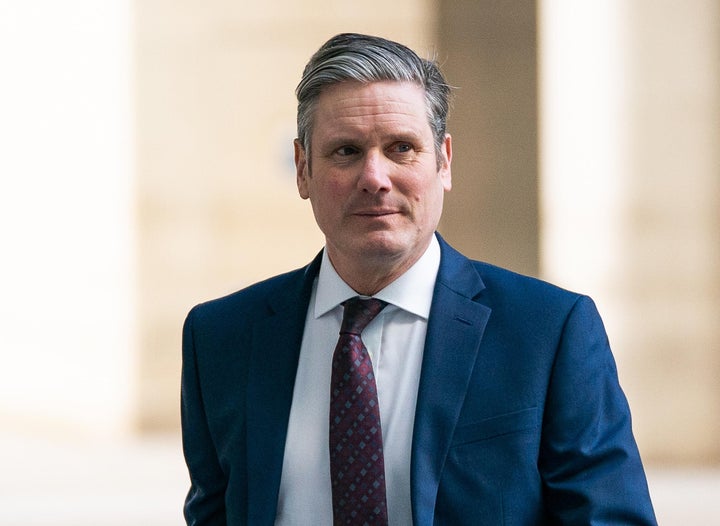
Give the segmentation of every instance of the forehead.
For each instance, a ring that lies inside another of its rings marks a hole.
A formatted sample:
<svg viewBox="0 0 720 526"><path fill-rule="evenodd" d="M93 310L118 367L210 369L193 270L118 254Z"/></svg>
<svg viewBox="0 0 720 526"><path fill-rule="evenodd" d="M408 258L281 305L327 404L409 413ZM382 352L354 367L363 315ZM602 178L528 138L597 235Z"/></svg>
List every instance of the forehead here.
<svg viewBox="0 0 720 526"><path fill-rule="evenodd" d="M430 130L424 88L411 82L386 81L366 83L354 81L346 81L326 87L319 96L314 117L315 132L330 132L342 128L377 126L411 126L419 131Z"/></svg>

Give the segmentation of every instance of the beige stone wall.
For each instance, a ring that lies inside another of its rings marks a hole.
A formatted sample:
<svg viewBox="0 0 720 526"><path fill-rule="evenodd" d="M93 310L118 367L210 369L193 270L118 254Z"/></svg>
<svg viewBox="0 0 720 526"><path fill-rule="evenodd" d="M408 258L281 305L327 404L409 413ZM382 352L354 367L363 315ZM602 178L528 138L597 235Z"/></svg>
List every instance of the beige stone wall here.
<svg viewBox="0 0 720 526"><path fill-rule="evenodd" d="M622 342L629 351L622 360L634 380L628 389L641 411L636 419L639 440L648 445L648 454L663 460L693 461L702 464L720 460L720 3L714 0L696 0L682 3L646 0L627 3L628 46L626 73L630 175L626 184L627 205L623 213L623 268L618 296L623 305Z"/></svg>
<svg viewBox="0 0 720 526"><path fill-rule="evenodd" d="M433 48L432 30L434 19L427 1L409 0L394 2L391 9L382 1L365 2L360 9L353 1L186 2L136 1L136 119L139 300L138 311L141 362L138 400L138 423L141 429L177 429L178 422L180 350L180 331L185 314L193 304L233 291L249 283L306 264L323 245L308 204L296 196L291 142L295 135L295 107L294 90L306 61L323 41L341 31L369 32L402 41L420 50Z"/></svg>
<svg viewBox="0 0 720 526"><path fill-rule="evenodd" d="M622 382L633 409L635 433L647 461L704 463L720 461L720 310L720 24L720 5L712 0L686 1L581 2L570 12L562 1L544 0L542 9L544 26L541 56L545 62L543 87L542 260L543 275L566 286L592 294L601 308L616 357Z"/></svg>

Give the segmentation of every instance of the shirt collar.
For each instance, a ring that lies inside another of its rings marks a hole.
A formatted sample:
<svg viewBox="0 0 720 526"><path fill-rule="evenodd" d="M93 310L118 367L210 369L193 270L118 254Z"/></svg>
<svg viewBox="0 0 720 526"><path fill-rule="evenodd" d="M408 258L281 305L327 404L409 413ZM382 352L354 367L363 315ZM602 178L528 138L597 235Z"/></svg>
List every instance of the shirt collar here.
<svg viewBox="0 0 720 526"><path fill-rule="evenodd" d="M423 255L412 267L374 296L402 309L425 319L429 316L433 293L441 256L439 243L434 235L431 242ZM324 249L317 284L313 314L316 319L325 314L346 300L359 295L337 274Z"/></svg>

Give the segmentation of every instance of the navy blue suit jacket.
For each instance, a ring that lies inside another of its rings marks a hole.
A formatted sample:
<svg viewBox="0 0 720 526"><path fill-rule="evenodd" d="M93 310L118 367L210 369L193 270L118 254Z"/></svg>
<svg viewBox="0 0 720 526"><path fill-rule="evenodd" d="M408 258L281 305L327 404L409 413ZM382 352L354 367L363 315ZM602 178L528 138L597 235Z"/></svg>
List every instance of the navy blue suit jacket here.
<svg viewBox="0 0 720 526"><path fill-rule="evenodd" d="M628 405L619 385L615 365L602 322L591 299L464 257L441 240L441 262L429 318L412 442L411 485L414 525L655 524L644 473L632 432ZM290 406L309 296L321 262L319 256L307 267L261 282L235 294L194 307L186 319L183 336L182 415L184 451L192 483L185 505L186 520L193 525L272 525L275 517Z"/></svg>

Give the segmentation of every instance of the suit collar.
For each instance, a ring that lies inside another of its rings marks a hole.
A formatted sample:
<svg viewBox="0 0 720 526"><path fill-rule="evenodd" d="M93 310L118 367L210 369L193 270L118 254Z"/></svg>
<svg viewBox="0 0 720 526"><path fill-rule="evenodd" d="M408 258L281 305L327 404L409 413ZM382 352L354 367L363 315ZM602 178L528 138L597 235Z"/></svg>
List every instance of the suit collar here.
<svg viewBox="0 0 720 526"><path fill-rule="evenodd" d="M473 300L485 289L485 285L481 277L473 265L472 261L450 246L439 234L435 234L438 240L441 248L441 263L438 275L438 283L450 289L460 296Z"/></svg>

